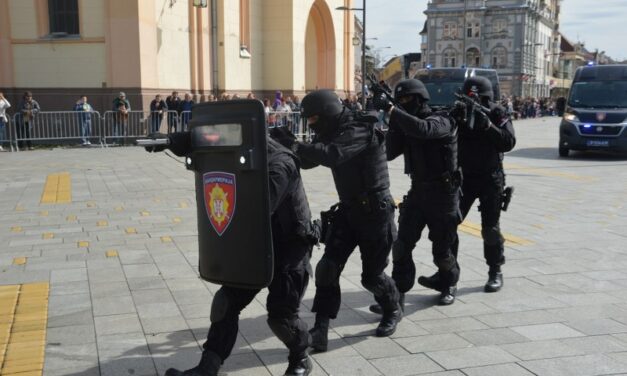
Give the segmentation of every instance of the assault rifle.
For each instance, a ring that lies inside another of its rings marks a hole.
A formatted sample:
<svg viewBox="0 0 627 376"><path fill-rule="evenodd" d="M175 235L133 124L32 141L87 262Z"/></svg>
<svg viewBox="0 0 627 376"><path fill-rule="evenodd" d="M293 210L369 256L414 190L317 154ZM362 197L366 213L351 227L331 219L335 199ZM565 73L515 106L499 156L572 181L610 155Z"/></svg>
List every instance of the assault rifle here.
<svg viewBox="0 0 627 376"><path fill-rule="evenodd" d="M400 107L399 103L395 100L391 88L387 84L383 84L379 83L374 75L370 73L367 77L370 83L369 89L376 95L383 93L390 102L396 107Z"/></svg>
<svg viewBox="0 0 627 376"><path fill-rule="evenodd" d="M466 123L469 129L473 130L475 122L475 111L480 111L488 115L490 114L491 110L480 103L478 94L476 92L472 91L468 94L463 93L461 89L453 95L460 101L465 104L470 111L467 111L467 116Z"/></svg>

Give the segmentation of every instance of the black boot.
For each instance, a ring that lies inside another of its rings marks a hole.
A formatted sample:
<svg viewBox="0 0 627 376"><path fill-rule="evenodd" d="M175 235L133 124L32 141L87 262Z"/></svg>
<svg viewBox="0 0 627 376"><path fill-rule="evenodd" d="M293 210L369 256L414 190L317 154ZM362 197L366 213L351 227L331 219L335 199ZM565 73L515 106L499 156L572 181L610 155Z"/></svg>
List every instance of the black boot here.
<svg viewBox="0 0 627 376"><path fill-rule="evenodd" d="M313 368L313 364L309 356L305 354L304 356L300 358L290 359L288 367L285 372L284 376L306 376L310 374Z"/></svg>
<svg viewBox="0 0 627 376"><path fill-rule="evenodd" d="M171 368L166 371L165 376L218 376L218 372L220 367L222 363L222 359L216 354L210 351L203 351L201 360L198 366L188 370L184 371L180 371L176 369Z"/></svg>
<svg viewBox="0 0 627 376"><path fill-rule="evenodd" d="M431 289L439 291L443 290L442 289L441 282L439 272L435 272L432 276L428 277L424 276L420 276L417 281L422 286Z"/></svg>
<svg viewBox="0 0 627 376"><path fill-rule="evenodd" d="M328 337L329 323L330 319L326 316L316 315L316 321L313 328L309 332L311 335L311 348L316 352L326 352L328 347Z"/></svg>
<svg viewBox="0 0 627 376"><path fill-rule="evenodd" d="M369 308L370 312L381 315L382 313L383 315L383 310L379 304L376 303L369 306ZM404 314L404 309L405 293L400 293L399 296L399 303L402 311Z"/></svg>
<svg viewBox="0 0 627 376"><path fill-rule="evenodd" d="M379 325L376 330L376 337L387 337L392 335L396 330L398 323L402 320L403 312L400 305L395 310L384 312Z"/></svg>
<svg viewBox="0 0 627 376"><path fill-rule="evenodd" d="M487 282L484 287L484 291L489 293L494 292L498 292L502 288L503 284L503 276L500 267L491 267L489 273L489 277Z"/></svg>
<svg viewBox="0 0 627 376"><path fill-rule="evenodd" d="M453 304L455 300L455 296L457 291L457 287L454 285L455 286L450 286L442 290L439 299L438 304L441 305L449 305Z"/></svg>

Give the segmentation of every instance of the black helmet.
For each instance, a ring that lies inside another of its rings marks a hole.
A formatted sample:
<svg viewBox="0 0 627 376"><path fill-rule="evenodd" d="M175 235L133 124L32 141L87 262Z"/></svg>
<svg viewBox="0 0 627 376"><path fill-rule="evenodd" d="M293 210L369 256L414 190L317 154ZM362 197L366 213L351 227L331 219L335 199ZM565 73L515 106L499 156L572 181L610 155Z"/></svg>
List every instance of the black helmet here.
<svg viewBox="0 0 627 376"><path fill-rule="evenodd" d="M334 117L342 113L344 107L340 99L334 91L325 89L326 90L316 90L306 95L301 102L301 113L303 117L308 118L316 115L329 118Z"/></svg>
<svg viewBox="0 0 627 376"><path fill-rule="evenodd" d="M430 96L424 84L420 80L416 79L406 79L397 84L396 88L395 86L394 96L397 100L401 97L411 95L420 95L424 101L430 100Z"/></svg>
<svg viewBox="0 0 627 376"><path fill-rule="evenodd" d="M481 97L488 97L491 101L493 98L493 90L492 85L489 79L485 77L479 76L475 76L466 79L462 89L465 94L469 94L471 92L475 93Z"/></svg>

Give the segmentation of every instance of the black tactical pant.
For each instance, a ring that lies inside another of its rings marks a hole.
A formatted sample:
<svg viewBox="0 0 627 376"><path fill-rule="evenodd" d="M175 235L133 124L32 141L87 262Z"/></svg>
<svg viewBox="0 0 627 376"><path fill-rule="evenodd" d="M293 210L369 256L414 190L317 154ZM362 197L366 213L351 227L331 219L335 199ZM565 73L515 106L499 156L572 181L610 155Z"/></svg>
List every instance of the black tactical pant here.
<svg viewBox="0 0 627 376"><path fill-rule="evenodd" d="M490 174L478 175L469 175L465 176L462 188L463 193L460 204L463 219L467 216L475 200L479 199L479 208L481 215L481 224L484 247L484 256L487 264L492 267L500 266L505 263L504 250L504 239L501 233L499 223L503 197L503 191L505 184L504 171L498 171ZM459 244L459 239L457 236L453 245L454 254L457 255Z"/></svg>
<svg viewBox="0 0 627 376"><path fill-rule="evenodd" d="M309 276L309 254L312 246L303 241L294 244L274 245L275 257L275 266L273 279L268 288L269 292L267 299L268 323L272 331L286 346L290 352L289 358L301 359L310 343L310 336L308 332L306 323L299 318L299 307L308 284ZM230 354L237 339L239 314L254 298L260 290L256 289L246 289L223 286L214 297L211 314L211 324L206 341L203 345L203 350L214 352L224 361Z"/></svg>
<svg viewBox="0 0 627 376"><path fill-rule="evenodd" d="M364 287L374 295L375 299L385 311L392 311L397 309L399 296L398 291L393 280L384 273L392 244L396 236L396 227L394 223L394 213L395 207L390 197L379 203L375 204L373 209L365 211L358 207L349 208L341 204L325 240L325 251L316 268L316 291L312 311L320 315L335 319L339 311L341 302L340 275L354 249L358 246L361 254L362 266L361 282Z"/></svg>
<svg viewBox="0 0 627 376"><path fill-rule="evenodd" d="M414 285L416 278L416 270L412 255L413 250L420 237L425 226L429 229L429 238L432 243L432 250L433 262L437 267L443 283L452 286L456 284L459 278L459 266L456 261L452 248L457 235L457 227L461 220L461 215L459 209L459 190L447 191L439 183L429 184L412 183L412 187L400 205L398 238L393 247L393 269L392 276L401 294L409 291Z"/></svg>

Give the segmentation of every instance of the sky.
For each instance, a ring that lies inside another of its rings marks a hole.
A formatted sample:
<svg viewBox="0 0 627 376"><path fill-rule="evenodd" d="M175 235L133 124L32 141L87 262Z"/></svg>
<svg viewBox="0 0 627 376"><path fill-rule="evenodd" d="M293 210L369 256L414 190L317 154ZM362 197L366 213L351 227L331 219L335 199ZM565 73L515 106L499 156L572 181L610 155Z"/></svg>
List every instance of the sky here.
<svg viewBox="0 0 627 376"><path fill-rule="evenodd" d="M583 41L586 48L592 51L598 48L614 59L627 60L627 36L625 32L625 23L627 19L627 0L563 0L560 19L560 30L571 42ZM366 24L367 38L377 37L377 40L368 40L368 44L373 46L383 60L394 55L399 55L410 52L420 52L420 38L419 33L423 26L426 17L423 12L427 7L428 0L366 0L367 15ZM361 0L354 0L354 7L361 7ZM357 12L357 17L362 16Z"/></svg>

